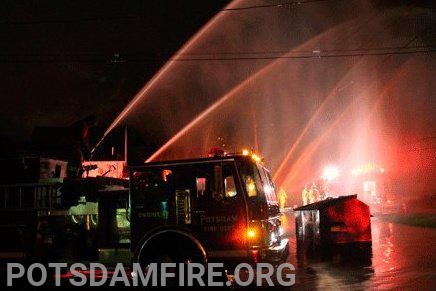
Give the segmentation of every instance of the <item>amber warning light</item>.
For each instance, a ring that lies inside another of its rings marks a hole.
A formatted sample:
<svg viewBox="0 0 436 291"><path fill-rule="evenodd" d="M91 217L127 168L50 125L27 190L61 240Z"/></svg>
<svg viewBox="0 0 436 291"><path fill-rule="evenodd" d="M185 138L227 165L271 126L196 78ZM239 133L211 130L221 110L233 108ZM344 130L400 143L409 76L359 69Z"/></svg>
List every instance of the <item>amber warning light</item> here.
<svg viewBox="0 0 436 291"><path fill-rule="evenodd" d="M247 237L250 239L254 239L256 236L256 231L253 229L248 229L247 232Z"/></svg>

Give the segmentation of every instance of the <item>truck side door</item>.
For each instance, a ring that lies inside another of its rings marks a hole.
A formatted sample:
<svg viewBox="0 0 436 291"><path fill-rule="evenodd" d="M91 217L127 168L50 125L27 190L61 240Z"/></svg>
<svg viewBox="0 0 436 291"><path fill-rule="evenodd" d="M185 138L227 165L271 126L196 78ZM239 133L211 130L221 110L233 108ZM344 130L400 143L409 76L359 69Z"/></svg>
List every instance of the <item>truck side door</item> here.
<svg viewBox="0 0 436 291"><path fill-rule="evenodd" d="M247 215L245 206L245 202L236 173L236 168L232 162L207 163L198 169L196 177L196 192L193 198L192 208L193 214L192 220L193 226L198 236L202 238L202 241L206 246L209 256L220 256L224 255L233 256L237 251L242 256L246 248L244 241L244 236L247 223L246 219Z"/></svg>

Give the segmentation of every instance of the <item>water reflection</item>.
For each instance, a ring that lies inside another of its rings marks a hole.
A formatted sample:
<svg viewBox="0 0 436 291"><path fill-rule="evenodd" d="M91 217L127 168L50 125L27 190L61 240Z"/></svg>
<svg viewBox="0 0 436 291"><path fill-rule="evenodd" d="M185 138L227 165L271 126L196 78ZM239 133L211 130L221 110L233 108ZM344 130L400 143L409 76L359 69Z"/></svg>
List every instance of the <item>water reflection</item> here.
<svg viewBox="0 0 436 291"><path fill-rule="evenodd" d="M316 286L319 287L352 286L356 284L360 285L371 278L374 273L372 265L372 250L371 246L365 245L354 245L346 247L323 249L314 249L308 246L302 246L298 247L295 256L299 267L303 267L306 273L316 275Z"/></svg>
<svg viewBox="0 0 436 291"><path fill-rule="evenodd" d="M331 249L327 251L323 251L301 248L297 248L293 212L288 212L284 217L282 226L285 233L290 234L290 255L288 259L296 268L296 283L294 287L301 289L359 289L398 289L433 290L436 286L434 279L436 275L436 254L435 249L436 229L415 227L398 224L372 217L372 247L366 248L358 248L354 247Z"/></svg>
<svg viewBox="0 0 436 291"><path fill-rule="evenodd" d="M394 249L394 245L392 241L392 233L393 225L391 222L389 223L378 225L381 226L376 229L381 232L379 233L380 241L380 246L384 249L383 252L383 262L387 265L389 270L393 270L395 269L391 264L391 260L392 260L391 256Z"/></svg>

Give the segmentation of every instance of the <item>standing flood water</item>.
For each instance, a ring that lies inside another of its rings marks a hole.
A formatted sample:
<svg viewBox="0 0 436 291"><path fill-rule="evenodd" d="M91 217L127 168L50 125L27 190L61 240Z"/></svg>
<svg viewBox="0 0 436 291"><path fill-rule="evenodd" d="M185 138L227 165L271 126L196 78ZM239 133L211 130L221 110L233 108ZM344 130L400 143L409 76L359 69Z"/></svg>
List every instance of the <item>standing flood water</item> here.
<svg viewBox="0 0 436 291"><path fill-rule="evenodd" d="M376 217L372 217L372 256L364 258L350 254L346 256L338 254L332 256L328 259L312 258L306 255L298 253L295 236L295 230L293 212L284 215L285 231L289 232L291 237L289 262L295 265L296 282L294 286L300 290L315 289L324 290L328 289L367 290L378 289L401 290L434 290L436 283L434 279L436 275L436 255L435 251L436 229L404 225L386 221Z"/></svg>

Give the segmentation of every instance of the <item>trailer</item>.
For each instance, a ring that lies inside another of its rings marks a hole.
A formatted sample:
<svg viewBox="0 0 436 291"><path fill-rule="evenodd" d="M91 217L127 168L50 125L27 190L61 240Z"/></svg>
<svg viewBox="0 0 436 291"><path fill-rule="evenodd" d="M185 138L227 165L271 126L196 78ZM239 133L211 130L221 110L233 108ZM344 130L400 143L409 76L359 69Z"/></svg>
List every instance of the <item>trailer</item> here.
<svg viewBox="0 0 436 291"><path fill-rule="evenodd" d="M357 245L372 245L370 213L369 206L357 198L357 194L335 198L330 198L303 206L294 209L295 215L297 246L300 249L323 250L329 250L346 246Z"/></svg>

